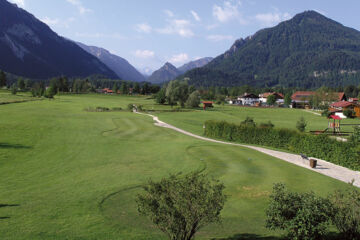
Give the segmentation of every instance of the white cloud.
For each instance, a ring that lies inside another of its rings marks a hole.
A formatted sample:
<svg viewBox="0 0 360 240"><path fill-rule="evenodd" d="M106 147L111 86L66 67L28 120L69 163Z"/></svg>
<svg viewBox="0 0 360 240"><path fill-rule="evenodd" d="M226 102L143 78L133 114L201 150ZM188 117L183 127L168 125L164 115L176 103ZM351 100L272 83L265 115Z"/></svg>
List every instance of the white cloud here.
<svg viewBox="0 0 360 240"><path fill-rule="evenodd" d="M247 24L247 21L243 18L241 13L239 11L239 7L241 6L241 2L237 0L230 0L224 2L223 6L219 6L215 4L213 7L213 16L219 21L223 23L227 22L231 20L237 20L242 24Z"/></svg>
<svg viewBox="0 0 360 240"><path fill-rule="evenodd" d="M195 20L199 22L201 21L201 19L197 13L198 12L196 12L192 10L190 11Z"/></svg>
<svg viewBox="0 0 360 240"><path fill-rule="evenodd" d="M189 57L188 54L184 53L179 53L181 54L174 55L170 58L172 59L168 59L170 60L168 61L174 64L182 64L188 61L189 61Z"/></svg>
<svg viewBox="0 0 360 240"><path fill-rule="evenodd" d="M25 0L9 0L12 2L18 5L19 7L24 8L25 6Z"/></svg>
<svg viewBox="0 0 360 240"><path fill-rule="evenodd" d="M79 0L65 0L69 3L73 5L78 8L78 10L81 15L92 12L93 10L87 8L83 6L82 2Z"/></svg>
<svg viewBox="0 0 360 240"><path fill-rule="evenodd" d="M169 17L174 17L174 13L172 11L168 10L164 10L164 13Z"/></svg>
<svg viewBox="0 0 360 240"><path fill-rule="evenodd" d="M136 26L136 30L139 32L146 33L150 33L152 31L152 27L146 23L140 23L142 24L137 24Z"/></svg>
<svg viewBox="0 0 360 240"><path fill-rule="evenodd" d="M153 51L147 50L136 50L134 54L136 57L140 58L144 58L144 59L148 58L152 58L156 55L155 54Z"/></svg>
<svg viewBox="0 0 360 240"><path fill-rule="evenodd" d="M291 18L291 16L288 12L284 13L275 12L273 13L269 13L257 14L255 17L255 19L261 23L263 25L268 27L273 26L282 21L283 21L287 20Z"/></svg>
<svg viewBox="0 0 360 240"><path fill-rule="evenodd" d="M172 20L168 20L168 24L165 28L159 29L157 29L157 32L163 34L176 34L181 36L182 37L191 37L195 35L191 29L191 25L190 21L182 19L170 19Z"/></svg>
<svg viewBox="0 0 360 240"><path fill-rule="evenodd" d="M210 35L206 37L208 40L216 42L227 40L228 41L232 40L235 38L231 35Z"/></svg>

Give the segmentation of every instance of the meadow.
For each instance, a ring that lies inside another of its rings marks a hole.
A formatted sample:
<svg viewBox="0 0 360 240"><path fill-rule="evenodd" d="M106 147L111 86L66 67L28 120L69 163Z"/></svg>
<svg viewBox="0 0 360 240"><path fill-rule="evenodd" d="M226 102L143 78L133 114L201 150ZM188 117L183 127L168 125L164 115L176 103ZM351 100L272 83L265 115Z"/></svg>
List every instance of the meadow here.
<svg viewBox="0 0 360 240"><path fill-rule="evenodd" d="M260 122L271 120L276 126L294 128L299 116L304 116L309 122L309 129L327 128L327 119L300 110L288 109L255 109L217 106L211 111L165 112L171 107L155 105L153 100L142 97L109 96L92 94L85 95L63 95L52 100L33 101L0 106L0 175L2 179L0 183L0 237L4 239L167 239L148 220L138 214L135 199L148 179L156 180L171 174L184 173L196 170L205 171L225 184L228 200L222 213L223 219L222 225L209 226L200 231L196 239L280 239L283 233L270 231L265 228L265 211L273 183L284 182L290 189L298 191L313 191L320 195L325 196L339 188L345 188L347 184L249 149L206 142L183 135L172 130L154 126L152 118L125 111L117 112L86 112L84 108L101 106L110 108L119 107L125 109L129 103L142 104L146 109L151 110L162 120L198 134L202 134L202 124L206 119L223 120L239 122L249 116ZM1 98L15 98L8 93L2 93Z"/></svg>

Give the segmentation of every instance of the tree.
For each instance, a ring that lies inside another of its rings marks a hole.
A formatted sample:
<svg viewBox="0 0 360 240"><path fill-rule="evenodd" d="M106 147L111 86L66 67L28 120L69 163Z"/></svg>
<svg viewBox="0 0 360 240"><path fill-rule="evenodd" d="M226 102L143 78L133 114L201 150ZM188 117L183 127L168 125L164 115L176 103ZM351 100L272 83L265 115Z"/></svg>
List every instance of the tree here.
<svg viewBox="0 0 360 240"><path fill-rule="evenodd" d="M15 83L11 86L11 92L14 96L15 95L17 94L17 87Z"/></svg>
<svg viewBox="0 0 360 240"><path fill-rule="evenodd" d="M53 99L57 92L56 89L52 86L50 86L45 92L45 97L48 98Z"/></svg>
<svg viewBox="0 0 360 240"><path fill-rule="evenodd" d="M253 119L253 118L247 116L245 120L242 122L241 121L241 125L243 125L255 127L256 125L256 124Z"/></svg>
<svg viewBox="0 0 360 240"><path fill-rule="evenodd" d="M18 77L17 84L17 85L20 90L24 90L25 88L25 84L24 79L20 77L19 79Z"/></svg>
<svg viewBox="0 0 360 240"><path fill-rule="evenodd" d="M117 84L116 81L113 85L113 86L112 90L114 94L118 94L117 93L119 89Z"/></svg>
<svg viewBox="0 0 360 240"><path fill-rule="evenodd" d="M210 180L206 174L202 174L198 172L194 172L184 176L172 175L168 178L164 178L158 182L154 182L150 180L148 184L144 188L145 192L137 197L138 210L140 214L146 216L163 232L172 240L192 240L198 230L211 223L221 222L220 213L224 206L226 198L223 192L224 188L223 184L215 180Z"/></svg>
<svg viewBox="0 0 360 240"><path fill-rule="evenodd" d="M166 90L167 89L163 88L155 95L155 99L156 103L161 104L165 104L166 100Z"/></svg>
<svg viewBox="0 0 360 240"><path fill-rule="evenodd" d="M195 108L199 107L200 101L200 95L198 91L195 91L191 93L188 98L185 105L190 108Z"/></svg>
<svg viewBox="0 0 360 240"><path fill-rule="evenodd" d="M267 99L267 104L271 106L275 105L276 101L277 100L275 95L273 94L272 94L268 96Z"/></svg>
<svg viewBox="0 0 360 240"><path fill-rule="evenodd" d="M335 225L339 231L342 235L342 239L353 240L360 239L360 192L353 187L353 188L341 191L337 191L332 195L330 196L330 200L332 204L335 208L335 213L332 220Z"/></svg>
<svg viewBox="0 0 360 240"><path fill-rule="evenodd" d="M327 199L315 196L314 193L294 193L287 190L284 184L274 184L273 191L270 197L270 203L266 213L267 217L266 222L266 227L272 230L280 229L282 230L286 230L289 238L295 240L308 240L319 239L326 233L328 225L333 215L333 210L330 201Z"/></svg>
<svg viewBox="0 0 360 240"><path fill-rule="evenodd" d="M7 77L5 73L6 72L1 71L0 74L0 87L5 87L7 84Z"/></svg>
<svg viewBox="0 0 360 240"><path fill-rule="evenodd" d="M355 116L355 112L354 111L350 109L347 109L343 111L343 114L348 118L353 118Z"/></svg>
<svg viewBox="0 0 360 240"><path fill-rule="evenodd" d="M289 93L285 95L284 102L285 105L290 106L292 102L291 95L290 93Z"/></svg>
<svg viewBox="0 0 360 240"><path fill-rule="evenodd" d="M307 126L307 122L305 121L304 117L302 117L297 121L296 126L296 128L301 132L305 132L306 126Z"/></svg>
<svg viewBox="0 0 360 240"><path fill-rule="evenodd" d="M137 81L134 86L133 93L139 94L141 89L140 90L140 85Z"/></svg>

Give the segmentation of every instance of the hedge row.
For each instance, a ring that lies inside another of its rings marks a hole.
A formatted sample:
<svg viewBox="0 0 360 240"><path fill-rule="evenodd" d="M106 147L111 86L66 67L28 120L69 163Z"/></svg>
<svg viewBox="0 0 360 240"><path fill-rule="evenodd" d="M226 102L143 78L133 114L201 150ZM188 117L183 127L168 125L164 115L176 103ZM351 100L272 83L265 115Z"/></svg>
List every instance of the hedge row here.
<svg viewBox="0 0 360 240"><path fill-rule="evenodd" d="M357 151L356 147L353 143L341 142L330 138L325 135L315 136L302 133L293 130L285 129L264 128L242 124L239 125L222 121L205 121L205 135L208 137L249 144L253 144L287 150L298 154L302 153L309 156L325 160L344 167L359 171L360 169L360 155Z"/></svg>

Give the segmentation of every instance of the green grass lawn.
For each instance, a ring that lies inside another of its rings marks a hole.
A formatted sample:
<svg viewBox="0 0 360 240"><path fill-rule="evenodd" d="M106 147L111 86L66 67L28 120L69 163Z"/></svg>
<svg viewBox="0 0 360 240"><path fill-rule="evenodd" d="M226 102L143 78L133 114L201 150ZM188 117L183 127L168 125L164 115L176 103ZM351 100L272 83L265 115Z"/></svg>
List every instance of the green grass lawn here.
<svg viewBox="0 0 360 240"><path fill-rule="evenodd" d="M156 180L174 173L202 170L219 179L226 185L226 193L229 197L222 214L224 219L222 225L208 226L197 235L197 239L238 239L249 236L260 239L276 239L282 233L268 231L264 226L265 211L273 183L284 182L292 189L298 191L313 191L324 196L336 189L347 187L346 184L249 149L206 142L195 139L170 130L154 126L152 118L127 112L85 112L84 108L97 106L126 108L129 103L143 104L146 109L165 110L169 107L155 105L152 100L141 97L127 97L96 95L64 95L52 100L46 100L4 105L0 105L0 239L134 239L166 239L147 219L138 215L135 202L136 194L141 191L141 186L150 178ZM320 121L317 116L295 110L250 110L227 107L219 108L212 111L204 112L200 111L179 113L158 113L161 119L197 133L202 133L202 122L207 119L218 119L240 121L247 116L265 120L269 117L277 125L291 126L291 120L285 121L283 117L275 117L279 112L291 119L296 119L301 115ZM296 117L291 117L289 113L294 113Z"/></svg>

